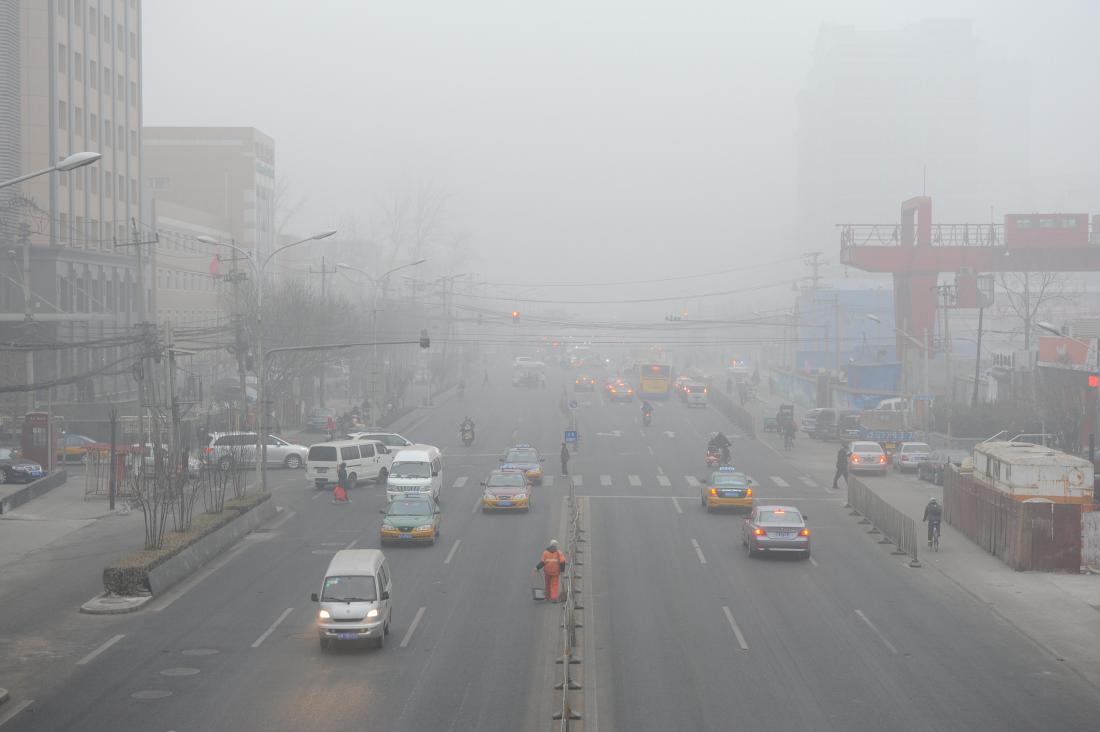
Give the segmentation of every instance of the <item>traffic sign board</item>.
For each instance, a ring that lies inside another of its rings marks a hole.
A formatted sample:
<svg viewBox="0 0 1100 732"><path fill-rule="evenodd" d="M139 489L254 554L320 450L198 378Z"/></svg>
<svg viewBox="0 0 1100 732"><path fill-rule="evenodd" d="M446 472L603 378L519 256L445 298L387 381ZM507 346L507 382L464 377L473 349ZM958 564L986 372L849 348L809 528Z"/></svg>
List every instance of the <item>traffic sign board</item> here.
<svg viewBox="0 0 1100 732"><path fill-rule="evenodd" d="M566 430L564 434L564 441L567 443L577 443L577 430Z"/></svg>

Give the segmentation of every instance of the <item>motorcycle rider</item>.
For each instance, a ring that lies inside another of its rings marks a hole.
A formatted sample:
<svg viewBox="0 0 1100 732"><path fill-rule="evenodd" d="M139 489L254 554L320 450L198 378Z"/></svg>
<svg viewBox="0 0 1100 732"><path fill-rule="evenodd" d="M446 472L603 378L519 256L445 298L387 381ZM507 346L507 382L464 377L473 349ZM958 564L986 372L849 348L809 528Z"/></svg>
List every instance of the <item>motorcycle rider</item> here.
<svg viewBox="0 0 1100 732"><path fill-rule="evenodd" d="M942 506L938 503L936 498L932 496L926 505L922 521L927 522L928 526L927 539L929 547L932 545L934 529L939 527L942 519Z"/></svg>
<svg viewBox="0 0 1100 732"><path fill-rule="evenodd" d="M460 435L465 439L468 433L470 442L474 440L474 422L469 416L465 416L463 421L460 425Z"/></svg>
<svg viewBox="0 0 1100 732"><path fill-rule="evenodd" d="M708 452L714 454L721 453L722 464L728 464L730 459L730 449L732 444L729 439L725 436L723 432L719 431L712 436L708 444Z"/></svg>
<svg viewBox="0 0 1100 732"><path fill-rule="evenodd" d="M653 406L646 400L642 403L641 409L643 417L643 421L648 423L652 416L653 410Z"/></svg>

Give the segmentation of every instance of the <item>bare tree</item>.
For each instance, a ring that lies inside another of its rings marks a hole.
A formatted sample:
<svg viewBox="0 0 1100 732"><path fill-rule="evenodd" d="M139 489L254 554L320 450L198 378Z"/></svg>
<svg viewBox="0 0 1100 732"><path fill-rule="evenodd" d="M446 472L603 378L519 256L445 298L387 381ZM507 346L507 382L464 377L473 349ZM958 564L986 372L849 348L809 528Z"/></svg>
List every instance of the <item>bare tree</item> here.
<svg viewBox="0 0 1100 732"><path fill-rule="evenodd" d="M1031 350L1031 334L1038 314L1046 305L1064 299L1067 284L1064 273L1052 272L1028 273L1006 273L1001 275L1000 284L1007 298L1008 309L1022 321L1024 332L1024 350Z"/></svg>

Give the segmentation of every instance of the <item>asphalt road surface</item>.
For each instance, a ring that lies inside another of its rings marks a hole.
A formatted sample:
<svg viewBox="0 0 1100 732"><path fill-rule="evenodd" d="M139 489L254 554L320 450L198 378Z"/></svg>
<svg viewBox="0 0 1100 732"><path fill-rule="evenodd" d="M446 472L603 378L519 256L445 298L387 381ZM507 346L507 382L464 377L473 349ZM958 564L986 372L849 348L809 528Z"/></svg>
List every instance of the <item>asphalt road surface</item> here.
<svg viewBox="0 0 1100 732"><path fill-rule="evenodd" d="M733 462L755 480L758 501L795 504L810 516L814 559L748 558L740 545L740 516L703 511L694 478L707 474L702 458L708 432L732 427L713 408L691 410L676 400L658 404L651 428L641 428L639 404L605 404L599 393L572 395L584 441L570 465L589 520L585 581L585 730L868 730L1081 729L1100 714L1099 691L941 575L912 569L876 544L843 508L843 498L800 470L797 458L744 438L734 439ZM550 725L556 608L531 602L531 570L549 538L560 537L565 485L557 460L566 419L558 409L564 374L553 371L547 389L515 389L499 381L443 402L406 436L445 448L442 535L436 546L386 548L394 579L394 623L385 648L320 651L314 626L316 606L309 601L333 552L345 547L376 548L384 493L372 484L354 490L351 505L336 505L305 482L301 471L271 471L281 517L138 614L82 620L84 638L69 669L0 726L12 730L544 730ZM528 442L544 452L549 483L536 490L530 514L486 515L476 511L481 481L511 443ZM478 422L478 442L464 449L456 430L465 413ZM0 713L10 716L15 698Z"/></svg>

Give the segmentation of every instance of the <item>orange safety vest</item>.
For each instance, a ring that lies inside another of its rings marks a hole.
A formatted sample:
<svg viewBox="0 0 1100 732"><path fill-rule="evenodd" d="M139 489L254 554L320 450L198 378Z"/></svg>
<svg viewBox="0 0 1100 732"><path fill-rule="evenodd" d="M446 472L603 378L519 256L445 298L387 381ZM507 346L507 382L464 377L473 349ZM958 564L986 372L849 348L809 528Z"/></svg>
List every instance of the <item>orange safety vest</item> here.
<svg viewBox="0 0 1100 732"><path fill-rule="evenodd" d="M561 564L566 561L565 557L560 551L556 552L551 552L548 550L543 552L541 559L544 571L548 575L556 575L560 574Z"/></svg>

